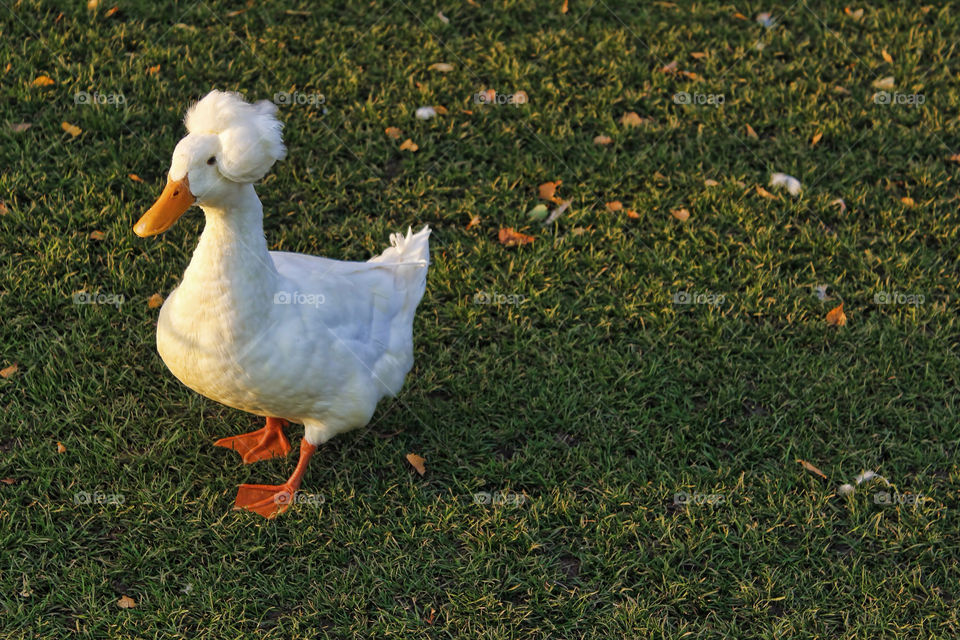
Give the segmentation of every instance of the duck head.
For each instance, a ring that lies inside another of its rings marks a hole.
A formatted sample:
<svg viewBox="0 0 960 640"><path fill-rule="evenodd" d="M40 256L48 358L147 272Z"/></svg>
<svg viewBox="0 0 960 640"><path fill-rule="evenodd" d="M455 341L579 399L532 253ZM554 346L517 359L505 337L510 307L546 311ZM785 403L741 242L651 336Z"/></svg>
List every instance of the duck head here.
<svg viewBox="0 0 960 640"><path fill-rule="evenodd" d="M156 235L169 229L193 204L227 211L243 197L243 186L261 180L276 161L284 157L286 151L282 139L282 124L276 117L277 106L263 100L254 104L247 103L238 94L213 90L187 111L185 122L188 133L177 145L173 154L166 186L158 199L134 226L134 232L141 237Z"/></svg>

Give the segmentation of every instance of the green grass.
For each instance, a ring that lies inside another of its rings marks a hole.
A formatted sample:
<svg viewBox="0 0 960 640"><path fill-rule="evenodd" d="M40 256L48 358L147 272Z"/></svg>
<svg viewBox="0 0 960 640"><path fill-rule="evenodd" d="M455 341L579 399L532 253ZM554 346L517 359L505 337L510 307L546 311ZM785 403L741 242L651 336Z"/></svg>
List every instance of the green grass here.
<svg viewBox="0 0 960 640"><path fill-rule="evenodd" d="M17 362L19 371L0 382L0 476L15 482L0 485L0 626L3 638L634 638L949 638L958 636L958 375L960 240L955 183L959 97L955 76L960 23L954 9L877 3L855 21L839 2L756 5L580 2L522 3L308 3L121 3L119 13L27 0L0 6L0 351L0 368ZM428 287L415 324L417 362L399 398L381 404L369 428L336 438L315 455L302 488L325 502L300 505L274 521L230 510L238 483L280 481L292 470L293 458L245 466L212 440L258 427L258 420L197 396L167 372L154 347L157 312L145 300L177 285L203 224L196 208L162 237L142 240L130 227L160 191L187 105L215 87L260 99L291 90L324 94L325 104L281 106L289 155L259 187L270 247L361 261L383 248L391 231L428 223L435 229ZM925 496L917 506L876 504L873 485L841 497L836 489L864 469L878 470L901 492ZM528 221L539 183L557 179L572 208L550 227ZM924 95L923 106L877 105L871 82L892 74L898 93ZM805 185L802 197L757 195L775 170L794 175ZM487 88L530 95L523 106L476 106L472 95ZM123 295L121 306L72 304L77 290ZM533 244L508 250L496 241L504 225L536 236ZM723 306L673 304L681 290L724 295ZM124 106L75 104L78 91L124 95ZM678 91L725 96L720 107L677 105ZM884 291L924 296L921 305L877 305L873 296ZM524 504L474 504L475 492L522 494ZM524 297L520 305L475 305L478 291ZM97 492L123 495L122 504L75 504L75 495ZM674 504L679 492L722 495L720 504ZM414 119L415 108L437 103L450 111L427 122ZM843 299L848 326L828 327L824 316ZM403 458L410 451L425 456L429 472L420 478ZM628 110L653 121L631 130L619 125ZM638 220L606 210L612 199L638 211ZM659 71L673 59L701 81ZM760 11L773 11L778 25L767 30L752 19ZM804 471L797 458L817 464L828 481ZM407 136L421 147L416 154L397 150ZM64 120L84 130L74 139L60 128ZM686 224L668 213L679 206L691 210ZM436 61L455 65L449 74L427 70ZM30 86L41 73L56 81L48 88ZM820 301L812 288L822 283L834 300ZM137 600L134 610L116 606L123 594ZM615 140L606 149L591 143L601 133ZM403 129L400 141L383 135L389 125Z"/></svg>

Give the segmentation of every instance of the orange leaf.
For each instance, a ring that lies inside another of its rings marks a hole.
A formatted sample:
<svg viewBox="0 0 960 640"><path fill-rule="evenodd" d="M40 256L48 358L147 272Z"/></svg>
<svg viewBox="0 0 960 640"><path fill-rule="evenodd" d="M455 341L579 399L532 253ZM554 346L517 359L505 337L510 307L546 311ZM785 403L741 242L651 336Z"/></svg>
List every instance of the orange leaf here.
<svg viewBox="0 0 960 640"><path fill-rule="evenodd" d="M507 228L501 228L498 233L499 242L506 247L511 247L523 245L531 243L536 239L532 236L518 232L511 227Z"/></svg>
<svg viewBox="0 0 960 640"><path fill-rule="evenodd" d="M635 112L627 112L622 116L621 120L621 124L626 127L633 127L642 125L646 121Z"/></svg>
<svg viewBox="0 0 960 640"><path fill-rule="evenodd" d="M685 221L689 219L690 215L689 211L685 208L679 208L681 209L671 210L670 214L679 221Z"/></svg>
<svg viewBox="0 0 960 640"><path fill-rule="evenodd" d="M408 138L399 146L400 150L407 150L412 152L416 152L419 148L418 145Z"/></svg>
<svg viewBox="0 0 960 640"><path fill-rule="evenodd" d="M678 60L674 60L660 68L661 73L673 73L677 70L678 64Z"/></svg>
<svg viewBox="0 0 960 640"><path fill-rule="evenodd" d="M823 135L822 132L817 132L813 137L811 141L811 147L815 146L821 139Z"/></svg>
<svg viewBox="0 0 960 640"><path fill-rule="evenodd" d="M638 219L640 218L640 214L633 210L628 210L626 215L630 218L634 219Z"/></svg>
<svg viewBox="0 0 960 640"><path fill-rule="evenodd" d="M612 201L606 203L606 207L610 212L614 212L619 211L623 209L623 204L619 201Z"/></svg>
<svg viewBox="0 0 960 640"><path fill-rule="evenodd" d="M603 146L611 144L614 141L609 136L603 135L598 135L593 139L593 143L599 145L603 145Z"/></svg>
<svg viewBox="0 0 960 640"><path fill-rule="evenodd" d="M419 475L423 476L426 471L424 463L427 461L422 457L414 453L407 453L406 456L407 461L412 465L419 474Z"/></svg>
<svg viewBox="0 0 960 640"><path fill-rule="evenodd" d="M562 184L561 180L553 182L546 182L538 186L540 198L554 202L558 202L555 195L556 189Z"/></svg>
<svg viewBox="0 0 960 640"><path fill-rule="evenodd" d="M57 441L56 444L58 453L62 454L66 453L67 449L66 448L61 442Z"/></svg>
<svg viewBox="0 0 960 640"><path fill-rule="evenodd" d="M960 164L960 154L956 154L949 156L947 159L948 161Z"/></svg>
<svg viewBox="0 0 960 640"><path fill-rule="evenodd" d="M105 17L108 18L115 14L119 10L117 6L114 6L105 13Z"/></svg>
<svg viewBox="0 0 960 640"><path fill-rule="evenodd" d="M147 68L147 73L150 75L154 75L158 73L162 65L158 64L157 65Z"/></svg>
<svg viewBox="0 0 960 640"><path fill-rule="evenodd" d="M827 479L827 476L818 468L812 464L806 461L801 459L797 459L797 462L802 465L804 469L824 479Z"/></svg>
<svg viewBox="0 0 960 640"><path fill-rule="evenodd" d="M755 131L750 124L746 124L746 133L750 138L754 139L758 139L758 136Z"/></svg>
<svg viewBox="0 0 960 640"><path fill-rule="evenodd" d="M55 84L55 81L48 76L44 75L39 75L31 84L36 87L46 87Z"/></svg>
<svg viewBox="0 0 960 640"><path fill-rule="evenodd" d="M880 52L882 57L887 63L893 63L893 59L891 55L884 49Z"/></svg>
<svg viewBox="0 0 960 640"><path fill-rule="evenodd" d="M127 175L132 181L142 183L143 181L144 180L137 175L132 173Z"/></svg>
<svg viewBox="0 0 960 640"><path fill-rule="evenodd" d="M61 125L62 129L73 137L79 136L83 132L80 128L65 121Z"/></svg>
<svg viewBox="0 0 960 640"><path fill-rule="evenodd" d="M564 0L563 4L561 8L561 13L564 14L568 13L569 9L569 8L568 4L569 0Z"/></svg>
<svg viewBox="0 0 960 640"><path fill-rule="evenodd" d="M130 609L136 607L136 601L128 596L124 595L117 601L117 606L123 609Z"/></svg>
<svg viewBox="0 0 960 640"><path fill-rule="evenodd" d="M903 197L902 196L901 201L905 206L909 207L913 207L915 204L914 200L910 197Z"/></svg>
<svg viewBox="0 0 960 640"><path fill-rule="evenodd" d="M733 14L733 17L737 19L745 20L749 20L750 19L746 16L738 12Z"/></svg>
<svg viewBox="0 0 960 640"><path fill-rule="evenodd" d="M481 219L479 215L473 215L470 220L466 226L468 230L475 226L479 225Z"/></svg>
<svg viewBox="0 0 960 640"><path fill-rule="evenodd" d="M89 239L99 241L104 240L106 236L104 232L97 230L93 230L89 235Z"/></svg>
<svg viewBox="0 0 960 640"><path fill-rule="evenodd" d="M705 59L708 55L708 54L704 52L691 52L690 55L694 58L698 60Z"/></svg>
<svg viewBox="0 0 960 640"><path fill-rule="evenodd" d="M149 297L147 302L148 308L153 309L162 306L164 299L162 295L158 293L156 293Z"/></svg>
<svg viewBox="0 0 960 640"><path fill-rule="evenodd" d="M16 479L11 477L6 477L1 479L0 478L0 482L5 483L3 484L12 485L17 483Z"/></svg>
<svg viewBox="0 0 960 640"><path fill-rule="evenodd" d="M385 129L385 134L389 137L394 139L398 139L401 135L401 130L396 127L390 126Z"/></svg>
<svg viewBox="0 0 960 640"><path fill-rule="evenodd" d="M684 70L679 73L691 80L698 81L702 80L701 76L694 72L686 70Z"/></svg>
<svg viewBox="0 0 960 640"><path fill-rule="evenodd" d="M843 302L838 306L827 313L826 320L829 326L845 326L847 322L847 318L843 311Z"/></svg>
<svg viewBox="0 0 960 640"><path fill-rule="evenodd" d="M5 368L0 369L0 378L9 378L18 370L19 366L15 363Z"/></svg>
<svg viewBox="0 0 960 640"><path fill-rule="evenodd" d="M761 186L757 185L756 188L757 193L762 197L769 199L776 200L779 198L765 189Z"/></svg>
<svg viewBox="0 0 960 640"><path fill-rule="evenodd" d="M433 107L437 114L441 115L445 115L449 113L448 112L447 108L441 105L434 105Z"/></svg>

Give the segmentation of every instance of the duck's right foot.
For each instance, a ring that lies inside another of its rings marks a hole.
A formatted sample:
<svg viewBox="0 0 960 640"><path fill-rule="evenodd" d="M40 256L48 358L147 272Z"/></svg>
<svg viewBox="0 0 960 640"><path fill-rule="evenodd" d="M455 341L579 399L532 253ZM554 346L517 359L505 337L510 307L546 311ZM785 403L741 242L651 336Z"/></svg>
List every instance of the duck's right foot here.
<svg viewBox="0 0 960 640"><path fill-rule="evenodd" d="M283 432L283 428L290 423L284 419L267 417L266 426L256 431L217 440L214 445L235 450L242 456L244 463L248 464L259 461L287 455L291 449L288 441Z"/></svg>

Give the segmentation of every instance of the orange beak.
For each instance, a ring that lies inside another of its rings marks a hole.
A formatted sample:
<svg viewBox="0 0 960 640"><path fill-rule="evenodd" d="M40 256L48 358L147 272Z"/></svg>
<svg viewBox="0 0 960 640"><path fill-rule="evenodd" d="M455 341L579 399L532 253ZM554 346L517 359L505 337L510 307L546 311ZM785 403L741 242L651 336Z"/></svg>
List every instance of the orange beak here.
<svg viewBox="0 0 960 640"><path fill-rule="evenodd" d="M190 191L188 181L185 176L181 181L168 181L160 196L154 204L139 220L133 227L134 232L140 237L149 237L163 232L170 228L187 210L194 203L196 199Z"/></svg>

